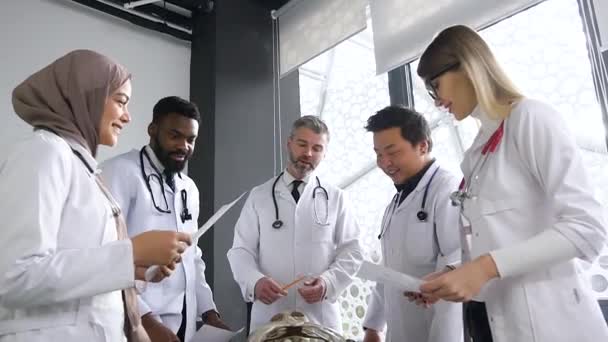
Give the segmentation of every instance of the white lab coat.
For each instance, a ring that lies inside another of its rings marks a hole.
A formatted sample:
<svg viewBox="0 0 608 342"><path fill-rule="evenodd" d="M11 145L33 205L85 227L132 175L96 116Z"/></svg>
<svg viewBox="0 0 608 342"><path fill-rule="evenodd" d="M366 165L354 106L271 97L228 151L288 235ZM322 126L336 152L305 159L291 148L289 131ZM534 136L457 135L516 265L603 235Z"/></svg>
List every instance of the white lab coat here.
<svg viewBox="0 0 608 342"><path fill-rule="evenodd" d="M606 236L601 205L592 196L593 190L589 182L575 142L558 112L547 105L531 99L524 99L514 107L504 126L504 135L496 152L491 154L481 171L472 176L471 199L465 200L463 214L470 222L470 234L463 249L474 258L490 252L502 277L487 284L477 299L485 301L494 342L528 341L533 342L589 342L608 341L608 330L595 297L588 287L587 281L577 273L574 259L564 262L549 262L540 269L528 270L523 255L547 253L553 246L549 245L528 246L522 250L512 246L524 246L524 242L546 230L553 230L571 242L586 260L591 261L598 256L606 240ZM498 126L498 122L489 120L478 108L472 114L482 120L482 129L465 156L462 165L463 174L468 179L485 143Z"/></svg>
<svg viewBox="0 0 608 342"><path fill-rule="evenodd" d="M126 341L123 330L124 314L120 289L134 287L134 269L131 240L117 241L117 232L110 205L96 183L95 177L72 151L70 145L81 153L91 168L96 169L97 163L85 148L75 143L68 144L65 140L48 131L36 131L26 140L18 144L6 160L0 166L0 193L5 199L0 207L3 223L0 232L0 342L32 341L96 341L103 342Z"/></svg>
<svg viewBox="0 0 608 342"><path fill-rule="evenodd" d="M108 160L102 164L102 177L123 211L126 221L129 235L133 236L154 229L175 230L181 232L193 233L198 229L199 199L199 192L193 180L182 173L175 176L175 194L165 182L164 184L165 194L171 213L160 213L154 206L150 192L147 187L142 174L140 159L140 150L133 150ZM187 342L196 331L196 322L207 310L216 310L211 290L205 279L205 264L201 257L202 253L198 245L187 249L172 275L158 283L148 283L144 291L138 297L141 316L151 313L176 334L180 326L182 319L183 296L186 295L187 322L185 334ZM150 183L156 203L163 209L165 205L157 178L151 178ZM180 216L183 206L181 196L182 189L187 191L187 207L193 218L182 223ZM150 148L146 146L150 158L161 172L164 168ZM146 176L156 173L144 155L143 159Z"/></svg>
<svg viewBox="0 0 608 342"><path fill-rule="evenodd" d="M458 224L459 213L458 208L452 205L449 196L458 187L458 180L435 161L425 173L416 187L396 209L391 201L384 213L382 225L385 229L381 239L383 264L392 269L420 278L433 272L444 269L446 265L459 264L461 254ZM386 342L462 342L463 325L462 320L462 305L458 303L439 302L430 308L426 309L408 301L403 294L403 290L389 285L377 284L373 290L363 326L376 330L382 330L387 325ZM428 191L425 206L428 217L426 222L421 222L417 217L417 213L421 210L424 193L428 185ZM429 184L430 178L436 170L437 172Z"/></svg>
<svg viewBox="0 0 608 342"><path fill-rule="evenodd" d="M240 216L236 224L233 247L227 253L234 277L241 289L243 297L247 302L254 302L251 316L251 331L264 324L268 323L273 315L288 310L295 310L305 313L311 321L341 332L342 328L340 309L337 299L344 289L350 284L362 261L362 253L359 241L360 230L342 190L321 180L321 185L327 190L329 199L329 226L322 226L315 222L312 195L317 182L313 174L305 187L297 205L284 181L280 180L277 184L275 192L279 210L279 215L284 224L279 230L271 227L275 219L275 211L271 194L274 178L253 189L244 205ZM326 299L314 304L307 304L297 291L297 286L288 290L288 295L269 305L254 300L254 288L257 281L267 275L282 284L287 284L302 275L321 276L327 285ZM317 204L320 220L324 218L325 197L317 195Z"/></svg>

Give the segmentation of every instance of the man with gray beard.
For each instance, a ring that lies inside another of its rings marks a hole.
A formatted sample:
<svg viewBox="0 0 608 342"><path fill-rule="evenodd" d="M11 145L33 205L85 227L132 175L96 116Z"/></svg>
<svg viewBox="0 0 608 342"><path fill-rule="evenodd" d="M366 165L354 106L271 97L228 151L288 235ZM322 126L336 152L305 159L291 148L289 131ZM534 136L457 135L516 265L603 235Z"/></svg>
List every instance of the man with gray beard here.
<svg viewBox="0 0 608 342"><path fill-rule="evenodd" d="M227 254L235 280L240 287L245 301L253 303L250 322L252 331L269 322L273 316L287 310L302 312L313 322L340 332L342 328L340 309L337 300L342 292L352 281L362 262L362 253L359 241L360 230L343 191L337 187L321 180L314 172L326 154L329 137L327 125L316 116L304 116L294 122L287 144L290 159L287 168L277 176L254 188L245 203L236 225L233 246Z"/></svg>

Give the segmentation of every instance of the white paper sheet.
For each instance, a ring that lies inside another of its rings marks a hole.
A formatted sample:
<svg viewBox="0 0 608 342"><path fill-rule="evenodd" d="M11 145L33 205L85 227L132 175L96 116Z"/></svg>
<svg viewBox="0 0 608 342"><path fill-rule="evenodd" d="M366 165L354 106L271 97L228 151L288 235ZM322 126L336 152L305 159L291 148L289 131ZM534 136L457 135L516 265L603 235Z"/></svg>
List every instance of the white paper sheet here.
<svg viewBox="0 0 608 342"><path fill-rule="evenodd" d="M358 273L358 277L367 280L374 281L390 285L401 289L404 291L420 292L419 288L422 284L422 280L403 273L398 272L389 268L366 261L364 261Z"/></svg>
<svg viewBox="0 0 608 342"><path fill-rule="evenodd" d="M195 246L204 233L210 229L216 222L246 194L246 191L230 203L224 205L201 226L196 232L192 234L192 246ZM159 268L158 266L152 266L147 269L145 273L145 278L147 282L153 279L156 273Z"/></svg>
<svg viewBox="0 0 608 342"><path fill-rule="evenodd" d="M244 196L246 192L240 195L240 196L230 203L224 205L211 217L192 235L192 242L194 246L200 237L215 224L218 220Z"/></svg>
<svg viewBox="0 0 608 342"><path fill-rule="evenodd" d="M234 337L242 332L245 328L242 328L237 331L230 331L221 329L208 325L203 325L203 327L197 331L193 337L188 342L228 342Z"/></svg>

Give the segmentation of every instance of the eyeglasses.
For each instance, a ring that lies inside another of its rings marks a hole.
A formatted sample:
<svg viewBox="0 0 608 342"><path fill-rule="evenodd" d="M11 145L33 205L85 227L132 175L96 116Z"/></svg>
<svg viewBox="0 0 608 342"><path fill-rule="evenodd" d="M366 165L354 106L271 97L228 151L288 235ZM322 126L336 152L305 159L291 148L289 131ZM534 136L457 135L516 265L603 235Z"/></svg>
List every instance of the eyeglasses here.
<svg viewBox="0 0 608 342"><path fill-rule="evenodd" d="M437 92L437 88L433 85L433 81L447 72L451 71L458 68L460 65L459 61L455 63L451 64L450 64L443 68L438 72L431 77L427 78L425 82L425 84L427 91L429 95L433 100L437 100L438 96Z"/></svg>

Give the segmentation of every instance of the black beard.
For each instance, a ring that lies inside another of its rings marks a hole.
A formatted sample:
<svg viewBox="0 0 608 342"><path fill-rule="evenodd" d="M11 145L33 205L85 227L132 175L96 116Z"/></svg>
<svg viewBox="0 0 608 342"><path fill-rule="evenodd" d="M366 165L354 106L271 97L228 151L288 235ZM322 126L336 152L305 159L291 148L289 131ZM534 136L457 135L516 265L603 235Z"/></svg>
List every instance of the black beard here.
<svg viewBox="0 0 608 342"><path fill-rule="evenodd" d="M190 156L186 152L186 156L184 161L177 161L169 157L174 154L179 154L175 152L170 152L162 148L161 144L157 137L153 139L155 143L152 148L155 153L157 157L164 167L168 172L176 173L181 172L184 168L186 163Z"/></svg>

